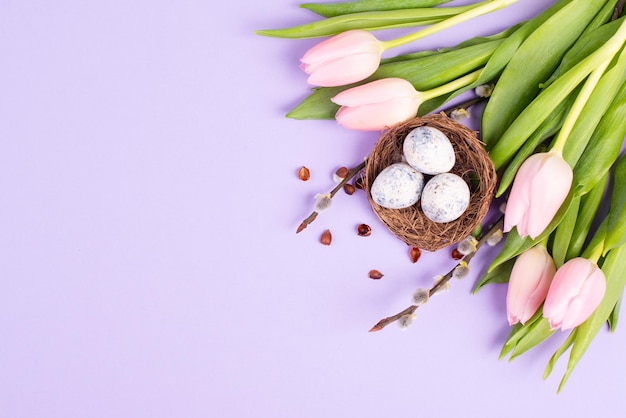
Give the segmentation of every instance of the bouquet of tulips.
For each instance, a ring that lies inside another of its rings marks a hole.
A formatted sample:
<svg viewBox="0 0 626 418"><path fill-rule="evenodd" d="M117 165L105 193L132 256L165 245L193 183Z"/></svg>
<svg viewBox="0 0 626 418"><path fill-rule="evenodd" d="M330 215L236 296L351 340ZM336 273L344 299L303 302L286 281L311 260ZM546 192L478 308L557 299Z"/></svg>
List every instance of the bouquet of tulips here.
<svg viewBox="0 0 626 418"><path fill-rule="evenodd" d="M433 112L459 94L473 90L487 99L481 118L480 136L499 174L498 196L507 196L502 229L506 236L500 251L476 286L476 291L488 283L508 283L507 314L511 332L503 346L502 355L518 356L549 338L559 329L570 333L548 364L545 375L549 375L556 360L571 348L561 388L599 330L606 324L614 331L626 278L622 273L626 267L626 160L618 156L626 133L626 19L623 15L624 0L554 0L545 11L500 33L469 39L454 47L431 51L420 51L382 59L382 52L507 6L518 0L490 0L457 7L441 6L446 0L360 0L350 2L307 4L301 5L322 17L313 23L285 29L259 31L261 35L291 38L328 37L303 55L301 67L309 76L308 82L318 87L287 115L299 119L336 119L339 124L350 129L378 131L411 118ZM380 41L372 31L419 26L417 31L392 40ZM464 268L480 245L473 245L459 265ZM404 311L411 313L428 298L423 298ZM611 204L600 205L607 198Z"/></svg>

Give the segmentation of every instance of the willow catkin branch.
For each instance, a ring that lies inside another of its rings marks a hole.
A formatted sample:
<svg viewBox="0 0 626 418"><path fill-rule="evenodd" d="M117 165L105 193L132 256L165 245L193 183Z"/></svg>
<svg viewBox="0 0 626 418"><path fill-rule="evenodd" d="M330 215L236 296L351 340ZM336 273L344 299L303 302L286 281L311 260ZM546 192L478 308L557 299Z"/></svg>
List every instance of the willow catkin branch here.
<svg viewBox="0 0 626 418"><path fill-rule="evenodd" d="M346 185L348 181L349 181L365 167L366 162L365 160L349 170L346 176L338 183L336 187L332 189L329 193L330 198L334 197L339 190ZM308 217L304 219L298 227L295 233L299 233L302 231L310 224L316 219L319 213L317 211L313 211Z"/></svg>
<svg viewBox="0 0 626 418"><path fill-rule="evenodd" d="M458 266L464 263L469 264L469 263L476 253L487 241L490 237L502 228L504 218L502 215L493 226L481 237L476 246L476 251L475 251L464 256L451 270L429 289L429 296L433 295L438 291L453 277L454 271ZM379 331L388 325L398 320L406 315L412 315L418 307L418 305L411 305L395 315L381 319L376 325L369 330L369 332L374 332Z"/></svg>

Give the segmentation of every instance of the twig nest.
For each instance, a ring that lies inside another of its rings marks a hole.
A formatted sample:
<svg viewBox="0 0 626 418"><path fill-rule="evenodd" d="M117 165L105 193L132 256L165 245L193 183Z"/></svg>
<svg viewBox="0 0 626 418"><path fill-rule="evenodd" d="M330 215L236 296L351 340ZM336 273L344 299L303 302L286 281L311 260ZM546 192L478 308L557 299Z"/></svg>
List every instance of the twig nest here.
<svg viewBox="0 0 626 418"><path fill-rule="evenodd" d="M467 237L481 222L488 210L493 197L497 179L494 166L482 144L472 130L441 113L413 119L394 126L382 134L368 158L365 170L364 187L371 206L378 217L394 235L409 245L429 251L435 251L458 242ZM422 126L435 128L443 133L449 140L454 151L454 164L449 172L461 178L469 190L469 202L463 213L454 220L447 222L435 222L425 214L420 201L403 208L391 208L380 206L372 196L371 188L378 175L388 167L405 161L403 150L405 139L414 129Z"/></svg>

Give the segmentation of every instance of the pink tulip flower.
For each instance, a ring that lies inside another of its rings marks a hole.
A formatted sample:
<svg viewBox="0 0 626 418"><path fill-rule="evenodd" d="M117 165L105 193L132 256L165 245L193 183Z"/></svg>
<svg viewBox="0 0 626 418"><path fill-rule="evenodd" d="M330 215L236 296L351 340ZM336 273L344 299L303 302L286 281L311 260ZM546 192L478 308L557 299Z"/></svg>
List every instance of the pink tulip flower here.
<svg viewBox="0 0 626 418"><path fill-rule="evenodd" d="M421 103L421 97L409 81L398 78L386 78L348 89L340 93L331 99L335 103L342 106L336 114L336 119L339 124L350 129L370 131L380 130L384 128L409 119L415 116Z"/></svg>
<svg viewBox="0 0 626 418"><path fill-rule="evenodd" d="M550 152L546 153L538 153L528 158L521 166L516 176L506 205L504 221L504 231L508 233L515 225L521 237L529 236L533 239L540 235L549 224L567 196L572 184L573 173L571 168L559 153Z"/></svg>
<svg viewBox="0 0 626 418"><path fill-rule="evenodd" d="M376 71L380 63L381 56L384 50L382 42L369 32L364 30L350 30L324 40L307 51L301 59L301 68L309 75L308 82L313 85L330 87L344 85L360 81L368 77Z"/></svg>
<svg viewBox="0 0 626 418"><path fill-rule="evenodd" d="M510 276L506 301L507 315L510 326L519 322L523 324L533 316L544 301L551 283L556 271L555 263L543 245L538 245L524 252L517 258Z"/></svg>
<svg viewBox="0 0 626 418"><path fill-rule="evenodd" d="M551 329L557 329L566 330L574 328L584 322L595 310L601 302L606 291L606 279L601 269L593 262L587 259L578 257L570 260L557 270L547 295L543 310L543 316L548 319Z"/></svg>

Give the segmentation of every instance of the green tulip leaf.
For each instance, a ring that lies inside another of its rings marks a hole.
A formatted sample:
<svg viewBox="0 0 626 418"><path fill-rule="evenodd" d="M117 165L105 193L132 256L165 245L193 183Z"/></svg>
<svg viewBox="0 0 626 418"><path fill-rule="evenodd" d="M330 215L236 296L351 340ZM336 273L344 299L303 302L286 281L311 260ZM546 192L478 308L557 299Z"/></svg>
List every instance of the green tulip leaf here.
<svg viewBox="0 0 626 418"><path fill-rule="evenodd" d="M556 332L551 330L548 320L542 317L532 323L528 331L516 344L511 353L510 361L526 352L546 340Z"/></svg>
<svg viewBox="0 0 626 418"><path fill-rule="evenodd" d="M578 195L587 193L593 188L597 181L603 178L618 157L626 131L626 124L622 122L626 119L626 83L622 83L614 100L601 119L591 137L585 150L574 169L573 187Z"/></svg>
<svg viewBox="0 0 626 418"><path fill-rule="evenodd" d="M552 256L557 269L565 263L568 250L579 214L581 197L575 197L566 213L561 222L557 227L554 233L554 237L552 245Z"/></svg>
<svg viewBox="0 0 626 418"><path fill-rule="evenodd" d="M491 97L484 110L481 128L483 140L489 148L503 142L501 146L507 149L513 144L512 133L504 130L514 123L523 110L528 107L539 91L540 84L545 81L558 66L565 53L569 50L593 18L605 4L607 0L571 0L547 19L528 36L515 52L502 72ZM533 128L522 140L515 144L514 153L525 139L529 136L564 97L559 99L555 97L551 107L543 102L541 113L545 115L535 123L528 125ZM563 84L558 87L567 95L574 86L567 90ZM541 59L537 59L537 51L542 51ZM521 130L519 124L515 128ZM538 116L533 114L533 120Z"/></svg>
<svg viewBox="0 0 626 418"><path fill-rule="evenodd" d="M540 309L524 324L518 323L513 325L500 353L499 359L503 358L514 349L517 344L521 340L532 330L532 326L537 322L542 319L542 314Z"/></svg>
<svg viewBox="0 0 626 418"><path fill-rule="evenodd" d="M544 11L526 22L513 35L509 37L499 46L486 66L478 81L479 84L485 84L490 82L500 75L522 43L540 26L570 1L568 0L559 0Z"/></svg>
<svg viewBox="0 0 626 418"><path fill-rule="evenodd" d="M605 295L599 306L591 316L587 320L577 327L576 333L576 337L573 343L568 362L566 371L557 390L561 391L577 364L584 354L595 336L607 321L621 296L626 282L626 276L624 272L626 268L626 244L609 251L601 268L605 275L607 282L607 287Z"/></svg>
<svg viewBox="0 0 626 418"><path fill-rule="evenodd" d="M476 284L473 290L474 294L478 292L481 288L489 284L503 284L508 283L516 258L513 258L497 266L492 270L485 273Z"/></svg>
<svg viewBox="0 0 626 418"><path fill-rule="evenodd" d="M593 189L589 193L582 196L579 213L574 228L565 259L567 260L579 256L582 250L584 244L587 239L591 226L603 197L608 177L608 172L601 180L597 182Z"/></svg>
<svg viewBox="0 0 626 418"><path fill-rule="evenodd" d="M508 337L502 346L499 357L497 358L501 360L515 348L515 343L518 341L512 341L513 337L524 327L519 323L512 326Z"/></svg>
<svg viewBox="0 0 626 418"><path fill-rule="evenodd" d="M558 106L527 140L508 164L500 179L500 183L495 197L500 197L506 192L513 182L516 174L523 162L532 154L537 151L537 147L558 131L562 125L568 111L575 99L575 94L571 94ZM496 167L497 170L502 167Z"/></svg>
<svg viewBox="0 0 626 418"><path fill-rule="evenodd" d="M591 240L581 255L581 257L585 258L589 258L596 254L602 253L607 232L607 220L605 217L596 230Z"/></svg>
<svg viewBox="0 0 626 418"><path fill-rule="evenodd" d="M452 0L355 0L357 1L322 3L304 3L299 6L324 17L330 17L347 14L363 12L393 10L404 9L423 8L435 6L449 2Z"/></svg>
<svg viewBox="0 0 626 418"><path fill-rule="evenodd" d="M614 332L617 326L621 304L623 296L623 293L619 298L608 319L609 331Z"/></svg>
<svg viewBox="0 0 626 418"><path fill-rule="evenodd" d="M620 87L626 79L626 50L623 49L616 62L612 67L608 69L598 82L577 119L568 137L563 150L563 156L570 166L574 167L580 158L592 135L606 111L612 103L618 92Z"/></svg>
<svg viewBox="0 0 626 418"><path fill-rule="evenodd" d="M563 57L559 66L555 72L551 75L550 79L543 83L541 87L545 87L561 75L569 70L587 56L607 42L615 33L620 24L622 19L617 20L598 26L593 22L585 29L585 33L578 39L572 47ZM605 6L613 6L615 0L608 2ZM612 15L612 7L610 12ZM604 17L599 14L596 18L599 16Z"/></svg>
<svg viewBox="0 0 626 418"><path fill-rule="evenodd" d="M576 330L573 330L568 336L566 340L563 343L551 357L549 360L547 365L544 371L543 378L544 380L547 379L552 372L555 365L558 360L572 345L575 339L576 334Z"/></svg>
<svg viewBox="0 0 626 418"><path fill-rule="evenodd" d="M336 35L343 32L356 29L373 31L397 28L432 25L463 12L471 9L473 5L465 6L442 8L412 9L354 13L341 15L287 28L277 29L259 30L255 32L257 35L290 39L302 39L322 37Z"/></svg>
<svg viewBox="0 0 626 418"><path fill-rule="evenodd" d="M529 249L534 245L531 239L527 237L523 238L518 233L516 228L514 228L507 233L501 250L488 267L487 271L488 273L493 271L502 264L516 257L523 252Z"/></svg>
<svg viewBox="0 0 626 418"><path fill-rule="evenodd" d="M615 165L613 183L614 184L609 211L607 217L607 235L605 240L604 253L625 243L626 243L626 157L622 157Z"/></svg>
<svg viewBox="0 0 626 418"><path fill-rule="evenodd" d="M527 106L521 112L490 151L490 157L496 166L501 166L507 162L550 114L599 64L613 55L615 44L611 42L606 44L583 60L566 73L561 76L545 89ZM487 104L492 104L493 96Z"/></svg>

